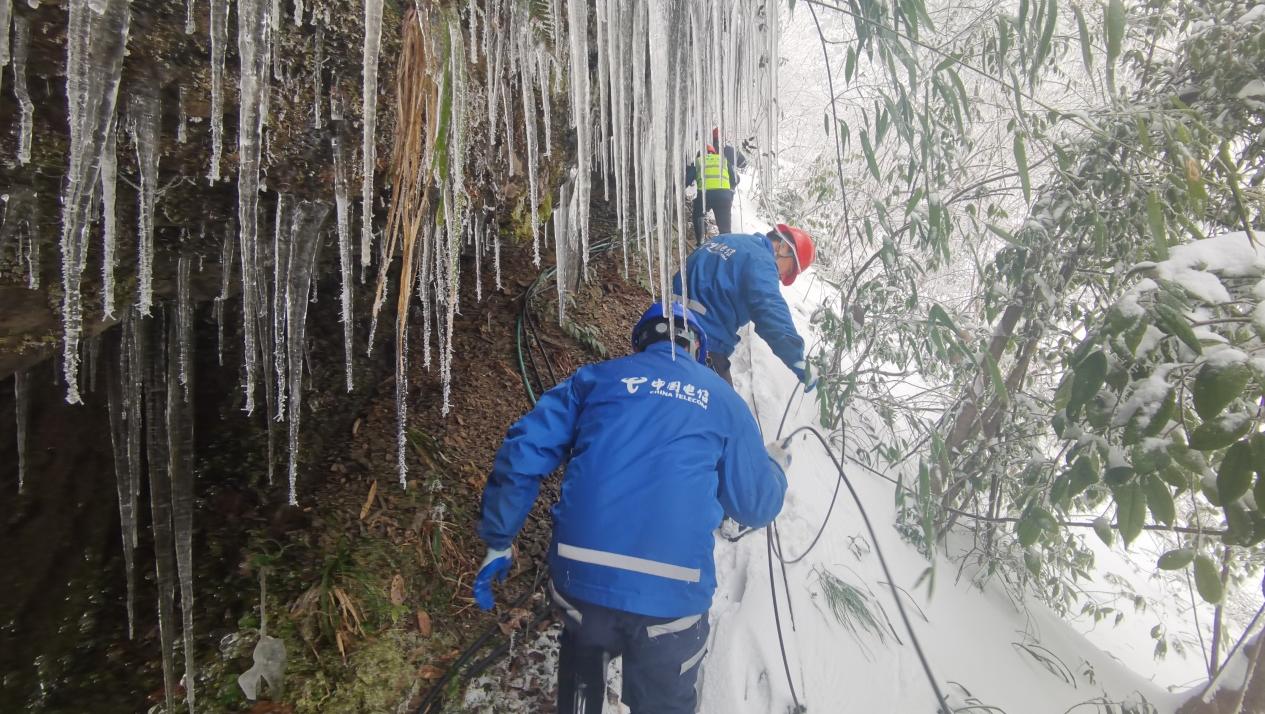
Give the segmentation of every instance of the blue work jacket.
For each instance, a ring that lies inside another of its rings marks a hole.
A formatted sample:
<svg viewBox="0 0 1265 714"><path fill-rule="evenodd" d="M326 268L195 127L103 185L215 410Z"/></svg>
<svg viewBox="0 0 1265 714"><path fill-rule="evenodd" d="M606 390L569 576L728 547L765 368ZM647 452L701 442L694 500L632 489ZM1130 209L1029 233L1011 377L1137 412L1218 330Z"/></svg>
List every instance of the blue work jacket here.
<svg viewBox="0 0 1265 714"><path fill-rule="evenodd" d="M708 338L708 350L727 357L732 354L739 340L738 331L749 322L754 322L757 334L769 344L775 354L801 378L804 365L804 342L795 329L788 306L781 294L778 271L771 242L764 234L726 234L717 237L694 250L685 262L688 279L688 307L699 320ZM682 296L681 277L679 272L673 279L674 295Z"/></svg>
<svg viewBox="0 0 1265 714"><path fill-rule="evenodd" d="M782 507L787 479L764 449L758 428L744 401L719 376L664 340L635 355L586 366L542 396L535 408L512 426L497 454L483 496L479 535L491 549L508 548L536 499L541 481L568 458L559 501L553 508L554 534L549 560L553 582L561 592L606 607L650 616L679 617L708 611L715 588L713 532L726 515L747 526L760 528L773 520Z"/></svg>

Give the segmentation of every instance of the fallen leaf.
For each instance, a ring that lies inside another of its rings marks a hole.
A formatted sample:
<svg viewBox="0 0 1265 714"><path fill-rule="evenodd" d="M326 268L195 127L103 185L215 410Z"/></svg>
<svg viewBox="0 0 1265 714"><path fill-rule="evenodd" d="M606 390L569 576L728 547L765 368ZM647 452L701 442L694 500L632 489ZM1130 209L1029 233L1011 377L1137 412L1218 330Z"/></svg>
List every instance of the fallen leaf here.
<svg viewBox="0 0 1265 714"><path fill-rule="evenodd" d="M437 667L429 664L421 667L418 671L418 676L423 679L430 680L438 679L442 677L445 671Z"/></svg>
<svg viewBox="0 0 1265 714"><path fill-rule="evenodd" d="M405 585L403 577L397 573L392 578L390 588L390 599L393 605L400 606L404 601L405 595L404 591Z"/></svg>
<svg viewBox="0 0 1265 714"><path fill-rule="evenodd" d="M352 433L353 436L357 435L362 423L362 418L358 418L353 422Z"/></svg>
<svg viewBox="0 0 1265 714"><path fill-rule="evenodd" d="M359 514L359 520L364 520L368 514L372 506L377 490L377 482L375 479L371 484L368 494Z"/></svg>
<svg viewBox="0 0 1265 714"><path fill-rule="evenodd" d="M416 616L419 632L424 637L430 637L433 631L431 619L429 615L424 610L418 610Z"/></svg>

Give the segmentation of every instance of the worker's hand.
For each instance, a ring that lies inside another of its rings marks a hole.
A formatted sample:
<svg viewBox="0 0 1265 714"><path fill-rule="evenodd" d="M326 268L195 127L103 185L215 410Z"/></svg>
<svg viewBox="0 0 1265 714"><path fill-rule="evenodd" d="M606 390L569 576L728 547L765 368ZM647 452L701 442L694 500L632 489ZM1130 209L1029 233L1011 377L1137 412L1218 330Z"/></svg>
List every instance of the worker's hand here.
<svg viewBox="0 0 1265 714"><path fill-rule="evenodd" d="M788 471L792 458L787 446L789 440L776 440L765 445L765 449L769 456L782 470L784 474Z"/></svg>
<svg viewBox="0 0 1265 714"><path fill-rule="evenodd" d="M817 386L819 379L816 369L812 364L801 360L794 365L793 368L799 377L800 381L804 386L804 393L812 392Z"/></svg>
<svg viewBox="0 0 1265 714"><path fill-rule="evenodd" d="M486 611L492 609L494 604L494 597L492 591L492 583L504 581L510 569L512 558L511 550L507 548L503 550L497 550L489 548L474 581L473 588L474 599L479 608Z"/></svg>

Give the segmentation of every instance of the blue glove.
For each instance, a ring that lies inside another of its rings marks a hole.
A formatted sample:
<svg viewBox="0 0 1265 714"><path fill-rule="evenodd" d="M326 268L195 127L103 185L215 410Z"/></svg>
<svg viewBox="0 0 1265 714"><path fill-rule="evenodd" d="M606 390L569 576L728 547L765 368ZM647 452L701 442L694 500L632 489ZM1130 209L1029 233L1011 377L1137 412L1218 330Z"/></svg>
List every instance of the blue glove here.
<svg viewBox="0 0 1265 714"><path fill-rule="evenodd" d="M486 612L494 607L494 597L492 591L492 583L504 581L510 569L512 561L511 549L497 550L489 548L475 579L473 586L473 596L478 607Z"/></svg>
<svg viewBox="0 0 1265 714"><path fill-rule="evenodd" d="M819 377L813 365L801 360L792 367L797 373L801 382L804 386L804 393L812 392L816 387L819 381Z"/></svg>

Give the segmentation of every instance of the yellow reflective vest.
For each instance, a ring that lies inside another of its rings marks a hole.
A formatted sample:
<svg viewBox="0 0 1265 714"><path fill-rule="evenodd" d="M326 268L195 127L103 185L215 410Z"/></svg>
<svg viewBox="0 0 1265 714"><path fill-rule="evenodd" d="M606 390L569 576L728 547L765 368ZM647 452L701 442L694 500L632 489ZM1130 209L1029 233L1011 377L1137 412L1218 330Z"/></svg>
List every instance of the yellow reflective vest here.
<svg viewBox="0 0 1265 714"><path fill-rule="evenodd" d="M705 191L722 190L731 190L733 186L729 170L728 163L723 155L719 153L706 153L696 161L697 170L696 175L696 181L699 187Z"/></svg>

